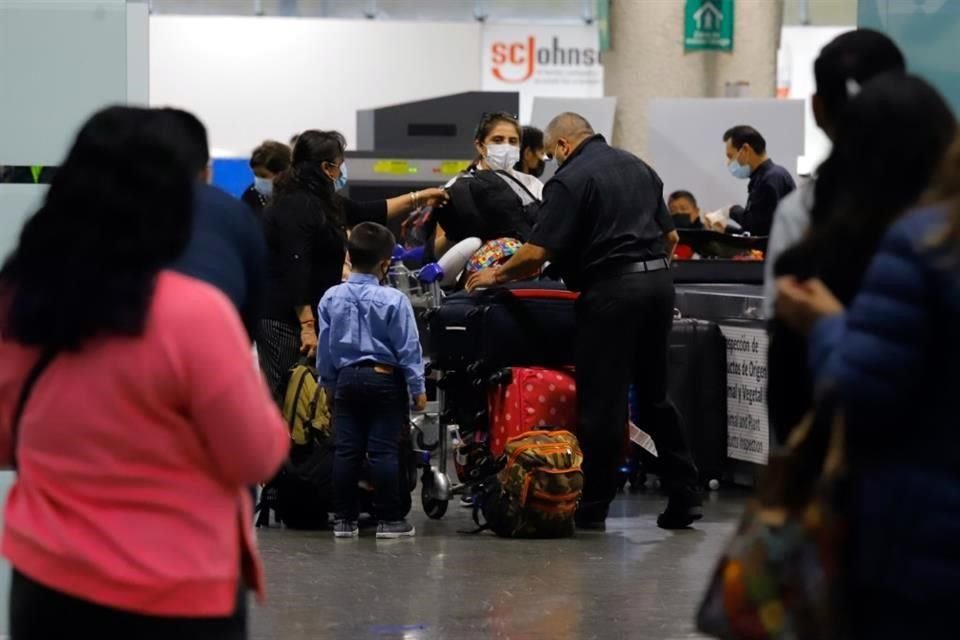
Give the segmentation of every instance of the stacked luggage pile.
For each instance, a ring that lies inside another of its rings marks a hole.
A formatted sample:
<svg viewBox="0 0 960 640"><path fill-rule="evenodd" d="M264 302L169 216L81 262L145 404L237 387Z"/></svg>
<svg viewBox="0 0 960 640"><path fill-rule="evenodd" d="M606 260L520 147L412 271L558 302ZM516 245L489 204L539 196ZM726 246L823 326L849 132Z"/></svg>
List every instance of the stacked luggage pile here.
<svg viewBox="0 0 960 640"><path fill-rule="evenodd" d="M458 490L473 500L477 521L482 512L487 527L504 536L552 537L573 534L573 517L582 488L581 455L576 438L576 388L573 376L576 330L574 305L578 295L550 281L535 281L449 296L428 315L430 353L433 370L439 372L440 419L441 437L453 430ZM431 482L425 475L424 508L430 517L442 517L446 507L444 500L430 500Z"/></svg>

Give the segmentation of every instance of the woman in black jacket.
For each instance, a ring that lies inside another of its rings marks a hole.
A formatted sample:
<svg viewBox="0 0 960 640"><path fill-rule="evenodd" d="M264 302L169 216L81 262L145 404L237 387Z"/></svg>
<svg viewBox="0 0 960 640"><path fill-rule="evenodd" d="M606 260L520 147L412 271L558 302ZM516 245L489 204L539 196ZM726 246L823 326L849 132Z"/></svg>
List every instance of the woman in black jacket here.
<svg viewBox="0 0 960 640"><path fill-rule="evenodd" d="M341 175L345 143L344 138L337 132L306 131L298 139L293 154L291 167L276 179L273 203L264 211L264 225L268 251L268 266L266 296L257 341L260 365L275 396L281 400L285 376L303 352L307 356L317 343L313 308L328 288L340 282L346 254L345 248L347 223L342 199L335 195L335 186Z"/></svg>
<svg viewBox="0 0 960 640"><path fill-rule="evenodd" d="M887 229L905 210L914 204L926 189L954 137L957 123L948 105L936 90L920 78L899 72L888 72L865 83L862 88L853 81L848 82L851 98L837 122L832 153L818 170L809 236L782 254L775 266L776 277L792 276L802 281L818 277L843 304L848 306L859 290L864 275ZM812 406L813 384L807 361L807 340L775 317L770 326L768 403L770 424L781 443Z"/></svg>

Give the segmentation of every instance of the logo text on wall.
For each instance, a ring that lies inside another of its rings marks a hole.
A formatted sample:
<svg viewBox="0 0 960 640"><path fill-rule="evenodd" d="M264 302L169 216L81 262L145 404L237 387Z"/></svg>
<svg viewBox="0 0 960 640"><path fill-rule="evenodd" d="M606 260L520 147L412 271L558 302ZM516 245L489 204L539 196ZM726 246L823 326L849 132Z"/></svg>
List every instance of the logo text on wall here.
<svg viewBox="0 0 960 640"><path fill-rule="evenodd" d="M527 121L531 116L533 99L538 97L588 98L603 97L603 70L597 25L569 26L520 25L509 24L489 24L483 26L481 61L482 90L520 93L520 117Z"/></svg>
<svg viewBox="0 0 960 640"><path fill-rule="evenodd" d="M561 81L565 78L583 79L595 75L588 73L570 74L576 68L583 67L590 69L601 64L601 54L597 48L573 46L565 46L557 36L553 36L550 42L545 46L539 45L536 36L530 35L524 41L504 42L499 41L491 43L490 52L492 67L491 72L496 79L508 83L520 83L530 81L544 81L552 77Z"/></svg>
<svg viewBox="0 0 960 640"><path fill-rule="evenodd" d="M734 19L734 0L686 0L684 16L684 47L686 51L732 51L733 47Z"/></svg>

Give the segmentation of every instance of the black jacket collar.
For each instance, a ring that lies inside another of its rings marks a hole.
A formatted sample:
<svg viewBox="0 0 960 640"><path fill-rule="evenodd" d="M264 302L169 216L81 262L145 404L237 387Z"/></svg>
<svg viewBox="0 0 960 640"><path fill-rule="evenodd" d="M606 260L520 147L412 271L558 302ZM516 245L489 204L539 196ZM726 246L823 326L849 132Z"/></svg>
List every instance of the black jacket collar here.
<svg viewBox="0 0 960 640"><path fill-rule="evenodd" d="M601 134L594 134L594 135L584 140L565 161L561 166L559 166L555 174L567 168L571 163L573 161L580 156L584 149L594 142L599 141L605 144L606 142L604 136Z"/></svg>
<svg viewBox="0 0 960 640"><path fill-rule="evenodd" d="M748 188L751 187L763 178L770 170L773 166L773 161L769 158L757 166L756 170L752 172L748 186Z"/></svg>

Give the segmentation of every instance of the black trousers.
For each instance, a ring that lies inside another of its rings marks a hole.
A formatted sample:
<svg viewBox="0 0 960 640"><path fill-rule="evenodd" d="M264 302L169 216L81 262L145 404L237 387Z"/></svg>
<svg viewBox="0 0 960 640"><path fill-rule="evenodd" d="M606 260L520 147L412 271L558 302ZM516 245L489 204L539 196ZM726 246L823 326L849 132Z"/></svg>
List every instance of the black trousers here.
<svg viewBox="0 0 960 640"><path fill-rule="evenodd" d="M697 473L677 411L667 396L668 339L672 324L675 291L669 269L653 272L621 275L597 282L584 291L577 302L577 337L576 374L579 408L579 437L584 455L583 465L585 484L581 511L588 518L603 518L616 493L616 470L623 461L625 427L628 415L627 399L629 384L635 384L639 410L639 425L654 439L660 459L664 486L672 497L688 498L696 493Z"/></svg>
<svg viewBox="0 0 960 640"><path fill-rule="evenodd" d="M237 606L233 616L221 618L180 618L143 615L102 606L67 595L47 587L14 570L10 595L10 640L49 640L67 637L154 640L243 640L247 637L246 620L247 616L246 591L242 588L238 593Z"/></svg>
<svg viewBox="0 0 960 640"><path fill-rule="evenodd" d="M286 390L284 385L290 370L301 357L300 348L301 344L299 326L279 321L265 319L260 321L256 340L257 350L260 367L266 379L268 386L278 405L282 407L284 397Z"/></svg>

